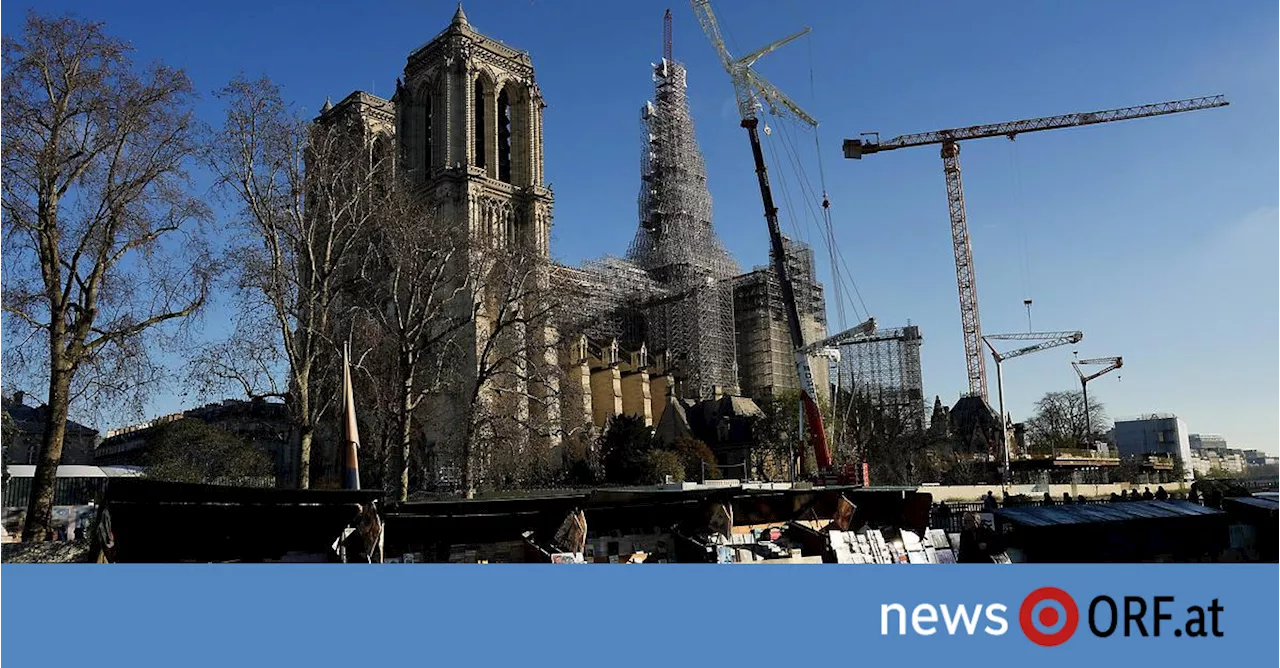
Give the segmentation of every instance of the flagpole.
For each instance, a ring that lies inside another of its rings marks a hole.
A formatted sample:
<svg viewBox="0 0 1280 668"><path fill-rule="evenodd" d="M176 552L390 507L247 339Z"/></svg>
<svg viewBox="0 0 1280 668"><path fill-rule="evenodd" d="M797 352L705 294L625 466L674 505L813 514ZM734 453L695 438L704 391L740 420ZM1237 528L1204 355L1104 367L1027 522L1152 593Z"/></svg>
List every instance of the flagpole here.
<svg viewBox="0 0 1280 668"><path fill-rule="evenodd" d="M343 426L344 456L343 489L360 490L358 454L359 440L350 368L350 341L344 342L343 357L343 410L344 422Z"/></svg>

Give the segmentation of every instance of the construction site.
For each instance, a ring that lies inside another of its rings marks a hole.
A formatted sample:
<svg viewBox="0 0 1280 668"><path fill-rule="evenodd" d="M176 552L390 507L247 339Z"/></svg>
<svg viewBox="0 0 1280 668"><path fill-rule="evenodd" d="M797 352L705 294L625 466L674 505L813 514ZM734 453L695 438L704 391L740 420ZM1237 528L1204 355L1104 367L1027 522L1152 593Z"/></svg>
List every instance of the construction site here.
<svg viewBox="0 0 1280 668"><path fill-rule="evenodd" d="M350 352L343 350L342 414L342 489L285 489L278 476L260 488L146 478L142 455L152 429L198 413L172 415L111 433L97 446L91 463L120 469L78 472L86 481L59 487L73 518L70 533L91 545L97 561L263 561L631 563L758 563L929 564L1056 561L1274 560L1275 502L1239 485L1196 482L1177 462L1190 458L1184 423L1170 413L1118 421L1114 436L1101 437L1088 384L1124 367L1122 355L1073 357L1082 411L1062 418L1074 432L1045 452L1028 446L1027 425L1008 412L1004 366L1013 360L1083 342L1084 330L1034 331L1028 295L1026 332L984 331L960 161L961 143L1227 107L1224 95L902 134L883 140L875 131L841 141L841 155L852 162L911 147L937 151L942 163L936 235L949 234L960 328L928 332L933 339L962 342L965 391L955 399L929 392L922 364L924 333L917 321L881 323L867 306L834 230L840 216L828 195L817 119L755 69L758 61L809 34L807 27L742 55L734 54L709 0L691 0L692 15L724 71L704 75L732 83L737 126L745 133L739 166L755 175L757 189L741 193L764 217L734 226L768 240L767 257L734 257L719 230L707 166L690 103L690 72L673 48L674 14L664 12L660 58L633 73L652 82L652 98L640 101L634 218L613 222L635 230L626 248L594 248L585 262L553 262L551 228L554 196L543 174L543 103L531 55L478 31L460 5L445 28L411 53L390 100L358 90L322 108L316 122L348 122L374 141L395 141L396 165L437 214L460 223L471 255L532 248L553 299L548 321L522 320L528 296L512 298L512 343L484 341L484 329L502 322L490 294L475 294L457 369L471 375L475 350L502 345L501 374L477 382L470 405L450 385L424 396L424 406L449 418L429 428L404 419L400 498L380 507L388 486L363 488ZM226 403L198 412L276 438L278 470L292 462L284 405ZM478 405L524 429L514 448L473 454L457 416ZM565 470L549 478L485 475L495 457L532 460L547 454ZM468 467L467 483L409 491L410 461L430 441L420 479L439 483L445 471ZM535 388L533 368L545 364L553 379ZM1138 530L1158 538L1141 545L1123 537Z"/></svg>
<svg viewBox="0 0 1280 668"><path fill-rule="evenodd" d="M687 437L706 442L721 465L746 476L760 463L754 446L765 439L742 426L760 422L775 401L795 408L784 413L800 416L779 441L790 443L786 478L864 484L880 459L906 458L887 467L892 482L915 483L962 459L976 464L984 481L1012 483L1018 458L1019 426L1005 410L1003 366L1012 359L1082 341L1083 331L1032 332L1027 296L1028 331L998 334L984 332L961 176L960 145L970 141L1209 109L1228 105L1222 96L906 134L883 140L875 132L842 141L843 158L859 161L898 149L929 147L941 154L968 392L949 402L945 426L925 420L930 398L921 366L924 333L918 324L880 323L868 309L835 233L835 214L827 193L818 120L754 69L757 60L807 35L808 27L741 57L731 54L710 2L692 0L692 12L730 81L752 160L765 224L759 234L769 241L768 257L746 272L718 235L707 167L690 109L688 71L673 49L674 17L669 9L662 18L661 52L647 70L653 97L639 104L637 194L634 219L618 222L636 230L628 247L595 249L594 260L550 266L550 283L563 299L552 327L562 342L554 354L532 353L520 365L554 357L566 377L537 392L493 386L484 391L506 396L516 416L537 415L549 423L537 442L553 451L568 440L591 444L617 415L635 417L666 441ZM466 218L477 243L507 244L527 240L549 261L552 193L543 183L542 104L531 56L480 33L460 6L446 29L412 54L391 101L357 91L324 112L326 118L346 113L364 124L371 137L395 133L413 182L438 199L447 215ZM1087 470L1116 463L1095 448L1087 410L1077 451L1057 464ZM1087 403L1088 382L1121 366L1122 357L1078 360L1077 368L1114 359L1110 367L1079 377ZM925 452L925 433L945 436L945 451ZM445 444L460 437L444 430L432 437ZM460 409L445 400L439 408L447 415Z"/></svg>
<svg viewBox="0 0 1280 668"><path fill-rule="evenodd" d="M726 396L743 398L746 416L756 415L758 402L805 393L825 406L848 394L869 397L887 410L904 414L914 429L922 430L924 405L921 383L918 328L877 331L873 324L828 340L826 291L818 279L813 247L780 235L767 263L743 273L716 233L705 165L688 105L686 68L672 53L670 10L664 16L664 51L651 71L655 95L640 108L640 182L635 236L623 257L610 255L571 267L557 267L555 275L564 290L575 295L575 308L564 316L560 327L585 334L592 349L645 350L649 375L670 376L671 404L680 412ZM805 367L798 367L792 319L800 330ZM611 373L607 359L594 356L592 373ZM601 430L612 411L593 409L594 425ZM641 413L647 423L660 424L662 408ZM617 403L607 396L592 396L594 405ZM722 452L734 465L743 458ZM779 264L785 265L785 278L776 271ZM664 398L653 396L655 407Z"/></svg>

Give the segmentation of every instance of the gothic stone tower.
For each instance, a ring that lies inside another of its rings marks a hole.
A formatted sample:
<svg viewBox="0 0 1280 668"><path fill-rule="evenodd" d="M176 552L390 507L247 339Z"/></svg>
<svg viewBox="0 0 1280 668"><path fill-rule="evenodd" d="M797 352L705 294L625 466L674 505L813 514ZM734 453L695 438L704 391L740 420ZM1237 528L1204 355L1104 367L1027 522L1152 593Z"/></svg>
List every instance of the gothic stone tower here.
<svg viewBox="0 0 1280 668"><path fill-rule="evenodd" d="M553 197L543 180L542 112L545 106L536 82L530 55L474 31L460 5L448 28L408 56L403 83L398 83L395 99L403 167L441 207L440 213L467 219L473 236L502 244L523 240L547 255Z"/></svg>
<svg viewBox="0 0 1280 668"><path fill-rule="evenodd" d="M553 196L544 184L542 118L544 106L529 55L474 31L460 5L447 29L410 54L394 97L401 167L443 219L467 225L471 261L492 264L493 250L520 246L540 259L548 259ZM524 347L513 367L482 386L484 407L514 424L552 426L559 420L554 379L531 386L529 369L536 365L554 366L554 331L548 327L504 329L504 346ZM492 285L480 280L475 301L481 305L459 363L460 387L473 379L491 333L500 328ZM467 396L454 396L437 405L436 428L428 430L429 447L457 452L464 435L458 432L468 413ZM505 457L520 456L556 447L555 428L524 428L524 444L513 450L504 446ZM479 462L480 476L490 463ZM481 272L494 272L492 265Z"/></svg>

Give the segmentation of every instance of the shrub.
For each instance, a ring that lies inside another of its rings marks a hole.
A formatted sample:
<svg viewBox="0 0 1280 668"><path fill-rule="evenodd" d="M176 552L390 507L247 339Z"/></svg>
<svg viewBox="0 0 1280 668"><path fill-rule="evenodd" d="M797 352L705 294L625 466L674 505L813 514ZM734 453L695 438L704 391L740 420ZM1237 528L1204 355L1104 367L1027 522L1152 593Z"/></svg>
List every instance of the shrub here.
<svg viewBox="0 0 1280 668"><path fill-rule="evenodd" d="M706 479L720 479L722 475L714 455L710 448L702 441L690 438L681 438L674 443L672 450L680 460L685 474L697 478L704 470Z"/></svg>
<svg viewBox="0 0 1280 668"><path fill-rule="evenodd" d="M667 450L653 450L646 454L646 469L639 482L650 484L659 484L664 482L669 475L673 481L685 481L685 469L679 457L675 452Z"/></svg>
<svg viewBox="0 0 1280 668"><path fill-rule="evenodd" d="M600 450L604 468L604 476L607 482L622 484L634 484L641 481L649 469L647 456L653 449L653 430L646 426L639 417L624 415L617 415L610 418L600 439Z"/></svg>

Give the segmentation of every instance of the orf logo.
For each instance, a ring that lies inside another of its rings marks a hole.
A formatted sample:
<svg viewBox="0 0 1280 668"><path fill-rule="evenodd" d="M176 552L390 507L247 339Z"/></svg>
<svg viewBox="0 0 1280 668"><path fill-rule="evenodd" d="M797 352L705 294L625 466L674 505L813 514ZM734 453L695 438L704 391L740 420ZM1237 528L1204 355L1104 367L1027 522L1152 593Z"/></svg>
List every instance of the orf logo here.
<svg viewBox="0 0 1280 668"><path fill-rule="evenodd" d="M1057 646L1067 641L1075 633L1079 620L1079 614L1075 601L1064 591L1054 587L1042 587L1029 594L1021 605L1019 613L1019 623L1025 635L1033 642L1042 646Z"/></svg>

